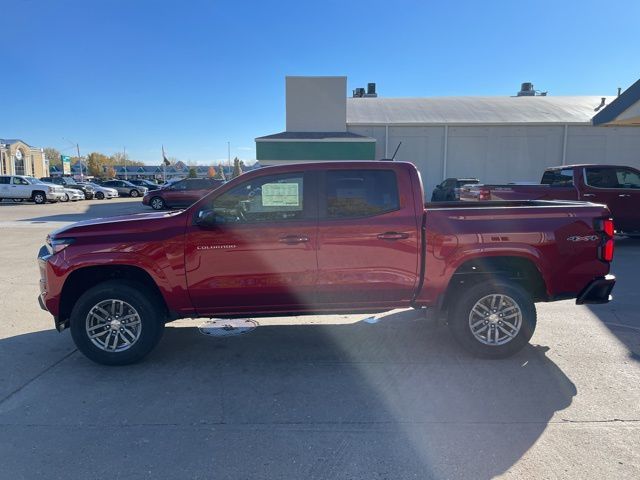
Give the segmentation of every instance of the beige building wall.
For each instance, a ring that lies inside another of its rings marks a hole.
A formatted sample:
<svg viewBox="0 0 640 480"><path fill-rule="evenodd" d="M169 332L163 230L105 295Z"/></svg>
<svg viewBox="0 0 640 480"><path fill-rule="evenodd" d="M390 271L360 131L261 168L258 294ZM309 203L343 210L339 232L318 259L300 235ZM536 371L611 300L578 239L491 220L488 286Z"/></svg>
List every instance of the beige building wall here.
<svg viewBox="0 0 640 480"><path fill-rule="evenodd" d="M14 175L19 174L40 178L49 175L48 165L41 148L32 147L21 141L17 141L0 148L0 174Z"/></svg>

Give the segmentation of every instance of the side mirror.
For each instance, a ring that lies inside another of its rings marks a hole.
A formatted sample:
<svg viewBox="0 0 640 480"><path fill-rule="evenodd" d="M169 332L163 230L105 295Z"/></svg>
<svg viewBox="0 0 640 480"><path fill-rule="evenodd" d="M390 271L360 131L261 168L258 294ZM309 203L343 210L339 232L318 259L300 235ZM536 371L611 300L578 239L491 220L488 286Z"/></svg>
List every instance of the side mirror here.
<svg viewBox="0 0 640 480"><path fill-rule="evenodd" d="M205 210L200 210L197 215L195 222L198 226L205 227L210 227L214 226L217 222L217 216L214 210L210 209Z"/></svg>

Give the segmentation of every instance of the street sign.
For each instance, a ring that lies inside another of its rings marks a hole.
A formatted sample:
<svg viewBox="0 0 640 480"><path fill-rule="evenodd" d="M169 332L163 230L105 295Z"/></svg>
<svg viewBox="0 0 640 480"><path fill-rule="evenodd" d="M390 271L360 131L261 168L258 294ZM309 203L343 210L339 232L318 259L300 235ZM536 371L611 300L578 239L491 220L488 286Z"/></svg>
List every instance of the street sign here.
<svg viewBox="0 0 640 480"><path fill-rule="evenodd" d="M71 173L71 158L68 156L62 155L60 156L62 164L63 175L70 175Z"/></svg>

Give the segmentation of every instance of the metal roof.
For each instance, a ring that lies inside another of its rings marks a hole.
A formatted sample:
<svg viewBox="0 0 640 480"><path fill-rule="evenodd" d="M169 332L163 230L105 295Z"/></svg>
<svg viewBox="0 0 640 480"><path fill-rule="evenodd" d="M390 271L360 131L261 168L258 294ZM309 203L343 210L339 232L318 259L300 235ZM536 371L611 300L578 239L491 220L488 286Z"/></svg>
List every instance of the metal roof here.
<svg viewBox="0 0 640 480"><path fill-rule="evenodd" d="M286 131L275 134L268 135L256 138L255 141L266 140L319 140L342 139L359 139L366 140L370 138L350 132L288 132Z"/></svg>
<svg viewBox="0 0 640 480"><path fill-rule="evenodd" d="M462 125L505 124L589 124L596 113L595 109L601 104L602 96L569 96L473 97L462 97L398 98L347 98L347 125L370 125L374 124L385 125L433 125L458 124ZM605 97L607 106L615 97Z"/></svg>

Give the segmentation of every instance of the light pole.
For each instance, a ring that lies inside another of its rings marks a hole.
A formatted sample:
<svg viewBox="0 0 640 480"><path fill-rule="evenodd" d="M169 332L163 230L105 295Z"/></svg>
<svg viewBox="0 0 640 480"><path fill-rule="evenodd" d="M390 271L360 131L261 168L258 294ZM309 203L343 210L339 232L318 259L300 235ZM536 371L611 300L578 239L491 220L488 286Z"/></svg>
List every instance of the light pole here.
<svg viewBox="0 0 640 480"><path fill-rule="evenodd" d="M5 167L5 157L4 150L6 146L5 144L1 143L0 144L0 174L4 174L8 173L4 171Z"/></svg>

